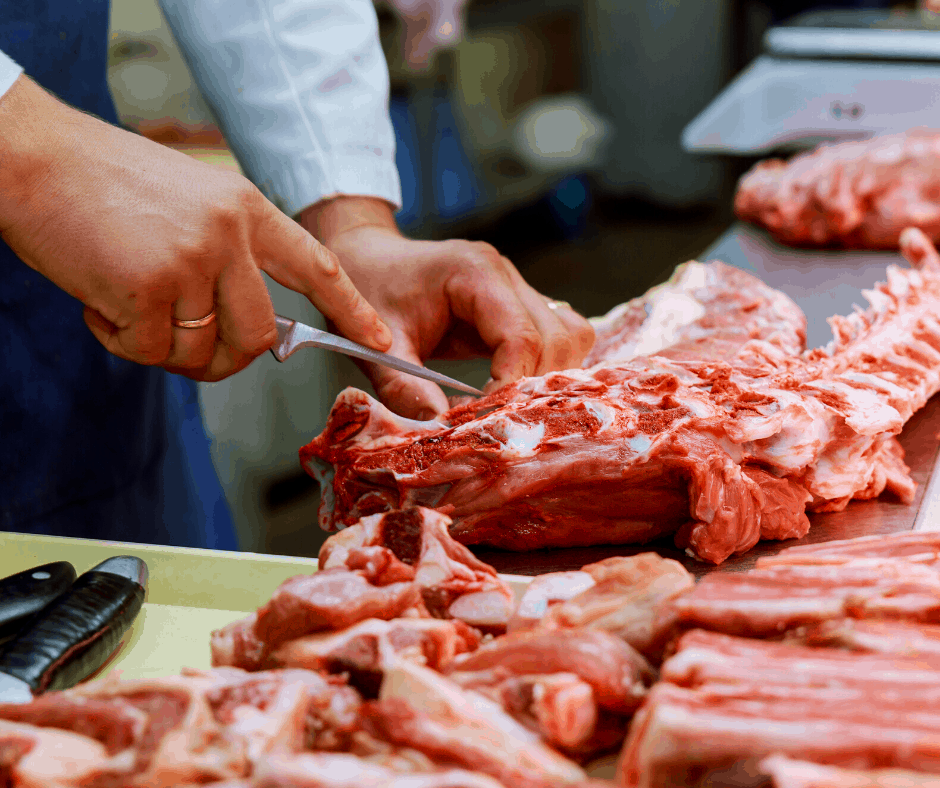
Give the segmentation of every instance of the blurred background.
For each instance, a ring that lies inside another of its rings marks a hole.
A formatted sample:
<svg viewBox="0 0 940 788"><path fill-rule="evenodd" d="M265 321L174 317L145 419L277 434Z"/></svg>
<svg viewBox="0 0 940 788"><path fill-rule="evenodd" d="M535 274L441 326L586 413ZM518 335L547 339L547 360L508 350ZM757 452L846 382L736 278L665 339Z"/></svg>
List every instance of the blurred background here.
<svg viewBox="0 0 940 788"><path fill-rule="evenodd" d="M914 8L880 0L514 0L377 0L376 7L392 81L391 114L396 131L404 204L397 218L404 233L420 238L462 237L489 241L512 260L532 286L589 316L601 314L667 278L676 265L700 254L732 223L731 201L736 181L753 159L686 154L679 145L681 131L759 52L762 34L771 24L803 11L821 8ZM371 390L364 378L349 361L308 350L280 366L268 353L232 379L200 387L206 423L213 439L213 455L238 527L242 549L292 555L315 555L324 536L316 526L317 486L300 468L296 450L320 431L336 394L349 384ZM140 133L222 166L238 169L153 0L113 0L108 78L122 122ZM278 312L322 327L322 319L303 299L268 280ZM479 386L488 379L485 362L431 365Z"/></svg>

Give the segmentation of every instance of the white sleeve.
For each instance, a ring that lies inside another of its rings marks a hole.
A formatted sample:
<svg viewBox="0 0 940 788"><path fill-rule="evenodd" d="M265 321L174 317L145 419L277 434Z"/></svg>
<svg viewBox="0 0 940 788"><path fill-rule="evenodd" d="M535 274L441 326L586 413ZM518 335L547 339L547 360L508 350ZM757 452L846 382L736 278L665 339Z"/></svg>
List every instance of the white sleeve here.
<svg viewBox="0 0 940 788"><path fill-rule="evenodd" d="M24 70L0 49L0 96L5 94Z"/></svg>
<svg viewBox="0 0 940 788"><path fill-rule="evenodd" d="M388 111L389 91L388 70L378 36L378 23L372 0L179 0L160 0L161 7L199 86L215 112L225 136L246 174L282 211L292 216L323 198L341 194L379 197L401 206L401 187L395 163L395 138Z"/></svg>

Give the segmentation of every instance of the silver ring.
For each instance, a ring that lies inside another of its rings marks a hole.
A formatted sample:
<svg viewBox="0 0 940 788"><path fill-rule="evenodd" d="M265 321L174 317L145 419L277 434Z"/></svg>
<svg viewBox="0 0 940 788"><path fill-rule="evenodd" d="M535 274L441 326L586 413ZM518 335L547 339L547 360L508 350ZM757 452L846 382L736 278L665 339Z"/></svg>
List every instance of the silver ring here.
<svg viewBox="0 0 940 788"><path fill-rule="evenodd" d="M207 326L214 322L216 318L216 314L214 310L204 317L194 320L180 320L175 318L171 318L171 322L174 327L186 329L195 329Z"/></svg>
<svg viewBox="0 0 940 788"><path fill-rule="evenodd" d="M571 309L571 305L565 301L551 300L547 302L548 309L556 310L562 307Z"/></svg>

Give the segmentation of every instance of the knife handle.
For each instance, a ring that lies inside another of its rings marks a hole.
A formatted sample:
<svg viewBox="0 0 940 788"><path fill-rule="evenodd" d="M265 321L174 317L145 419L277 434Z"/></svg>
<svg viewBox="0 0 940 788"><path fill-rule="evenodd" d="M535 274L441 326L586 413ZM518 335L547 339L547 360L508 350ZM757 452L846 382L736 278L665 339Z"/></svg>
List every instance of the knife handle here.
<svg viewBox="0 0 940 788"><path fill-rule="evenodd" d="M46 564L0 579L0 643L6 641L27 624L29 619L57 598L69 590L76 578L75 568L68 562L61 561Z"/></svg>
<svg viewBox="0 0 940 788"><path fill-rule="evenodd" d="M93 569L80 576L70 591L49 605L29 627L0 651L0 671L26 682L35 694L73 686L100 668L118 645L142 607L146 590L137 582L114 574Z"/></svg>

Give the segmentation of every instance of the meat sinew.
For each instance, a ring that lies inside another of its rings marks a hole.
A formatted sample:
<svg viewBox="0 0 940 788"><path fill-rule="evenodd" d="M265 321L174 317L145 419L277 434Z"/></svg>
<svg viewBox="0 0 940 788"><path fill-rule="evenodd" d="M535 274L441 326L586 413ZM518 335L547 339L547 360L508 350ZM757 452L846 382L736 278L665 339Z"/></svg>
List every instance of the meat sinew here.
<svg viewBox="0 0 940 788"><path fill-rule="evenodd" d="M698 558L716 563L752 547L760 538L803 537L810 526L804 510L836 511L852 501L890 492L910 503L915 490L895 435L940 386L940 257L923 234L913 229L902 238L902 249L916 269L888 268L887 281L868 293L869 310L831 320L835 337L827 348L794 354L794 343L802 343L802 318L796 307L755 279L720 264L691 263L642 307L647 320L628 304L622 320L599 331L599 340L618 361L594 358L595 366L524 379L426 423L399 418L361 391L347 389L337 399L324 432L301 450L303 466L322 482L321 525L328 530L343 528L366 515L418 505L436 508L452 518L451 534L465 544L487 544L515 550L596 544L641 543L668 534ZM749 338L725 325L721 309L726 300L750 318ZM681 299L688 318L667 332L670 298ZM673 344L652 346L643 335L656 329ZM657 355L620 361L622 349L630 348Z"/></svg>
<svg viewBox="0 0 940 788"><path fill-rule="evenodd" d="M920 228L935 241L940 239L940 135L922 130L877 138L867 141L824 145L811 152L798 155L789 161L773 159L760 162L740 180L734 208L739 217L763 226L784 243L796 246L831 246L870 249L896 249L901 233L907 226Z"/></svg>

